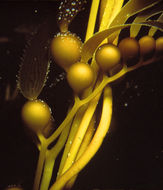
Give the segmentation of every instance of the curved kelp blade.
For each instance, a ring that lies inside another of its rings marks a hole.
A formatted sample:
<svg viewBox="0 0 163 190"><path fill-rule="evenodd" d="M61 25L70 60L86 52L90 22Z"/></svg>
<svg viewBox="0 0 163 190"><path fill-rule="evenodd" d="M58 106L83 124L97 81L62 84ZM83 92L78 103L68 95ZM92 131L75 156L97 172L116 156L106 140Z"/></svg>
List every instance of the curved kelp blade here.
<svg viewBox="0 0 163 190"><path fill-rule="evenodd" d="M47 23L43 23L45 24L42 24L40 29L36 35L34 37L29 43L28 47L26 49L22 58L22 63L21 63L19 72L18 77L18 87L22 93L24 97L25 97L30 100L37 99L46 81L47 76L49 69L50 62L49 59L49 47L48 49L49 44L48 40L49 36L48 30Z"/></svg>
<svg viewBox="0 0 163 190"><path fill-rule="evenodd" d="M160 2L162 0L129 0L122 8L120 12L118 14L113 21L110 26L113 26L123 24L126 22L128 18L143 11L144 10L148 9L148 8L152 7L156 4Z"/></svg>
<svg viewBox="0 0 163 190"><path fill-rule="evenodd" d="M139 23L144 22L151 17L160 13L163 12L163 4L159 4L161 3L157 4L157 5L142 12L134 19L133 23ZM132 27L131 25L130 32L130 36L133 37L137 36L137 35L139 32L141 28L141 26L139 25L133 25Z"/></svg>
<svg viewBox="0 0 163 190"><path fill-rule="evenodd" d="M160 30L163 31L163 23L156 21L148 21L143 23L139 23L135 24L135 23L130 24L126 24L112 27L112 28L104 30L100 32L98 32L85 43L84 43L81 54L81 61L84 61L82 62L87 63L90 58L92 58L93 55L96 49L101 43L105 38L107 38L115 32L116 33L121 30L125 28L130 27L132 25L141 25L151 27L155 27Z"/></svg>
<svg viewBox="0 0 163 190"><path fill-rule="evenodd" d="M108 28L110 24L115 17L119 12L120 11L122 6L124 2L124 0L118 0L118 4L117 1L113 0L101 0L100 3L100 7L99 16L100 30L99 28L100 32L103 28L104 29Z"/></svg>
<svg viewBox="0 0 163 190"><path fill-rule="evenodd" d="M153 36L157 30L157 28L151 27L148 33L149 36ZM163 13L162 13L157 20L159 22L163 23Z"/></svg>

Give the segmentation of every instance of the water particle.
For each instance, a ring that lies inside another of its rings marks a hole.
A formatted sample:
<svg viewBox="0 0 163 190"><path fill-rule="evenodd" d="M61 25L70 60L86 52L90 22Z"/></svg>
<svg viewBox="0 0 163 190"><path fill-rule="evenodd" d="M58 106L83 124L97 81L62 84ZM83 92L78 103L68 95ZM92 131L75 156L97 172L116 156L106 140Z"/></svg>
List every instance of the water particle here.
<svg viewBox="0 0 163 190"><path fill-rule="evenodd" d="M157 155L154 157L157 159L160 157Z"/></svg>
<svg viewBox="0 0 163 190"><path fill-rule="evenodd" d="M70 154L69 152L67 156L68 156L69 158Z"/></svg>
<svg viewBox="0 0 163 190"><path fill-rule="evenodd" d="M130 17L130 14L125 15L128 17Z"/></svg>
<svg viewBox="0 0 163 190"><path fill-rule="evenodd" d="M36 13L38 13L38 10L36 9L33 11Z"/></svg>
<svg viewBox="0 0 163 190"><path fill-rule="evenodd" d="M66 12L70 12L70 11L69 7L67 10L66 8Z"/></svg>
<svg viewBox="0 0 163 190"><path fill-rule="evenodd" d="M124 103L124 106L127 107L128 105L128 103Z"/></svg>
<svg viewBox="0 0 163 190"><path fill-rule="evenodd" d="M10 54L10 50L7 50L6 53L8 56Z"/></svg>
<svg viewBox="0 0 163 190"><path fill-rule="evenodd" d="M37 61L37 59L38 58L34 57L34 61Z"/></svg>
<svg viewBox="0 0 163 190"><path fill-rule="evenodd" d="M76 2L74 1L70 4L73 6L77 5L76 4Z"/></svg>
<svg viewBox="0 0 163 190"><path fill-rule="evenodd" d="M151 91L152 92L156 91L152 88Z"/></svg>

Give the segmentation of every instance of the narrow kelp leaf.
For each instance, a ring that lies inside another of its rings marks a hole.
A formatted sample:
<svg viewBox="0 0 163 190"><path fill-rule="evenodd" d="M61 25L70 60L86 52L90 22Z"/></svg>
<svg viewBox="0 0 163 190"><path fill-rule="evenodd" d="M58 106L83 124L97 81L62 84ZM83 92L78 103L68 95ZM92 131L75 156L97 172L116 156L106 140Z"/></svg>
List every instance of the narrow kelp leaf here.
<svg viewBox="0 0 163 190"><path fill-rule="evenodd" d="M114 33L118 33L116 32L119 31L123 29L131 26L132 25L141 25L151 27L155 27L161 31L163 31L163 23L156 21L146 21L148 22L141 23L137 23L127 24L115 26L97 33L87 41L84 43L81 54L81 61L85 63L89 62L88 61L93 55L96 49L101 43L105 38L110 38L108 37Z"/></svg>
<svg viewBox="0 0 163 190"><path fill-rule="evenodd" d="M38 31L38 32L34 37L28 44L29 44L24 53L23 58L22 56L22 61L18 75L18 82L17 80L18 87L23 95L25 97L30 100L36 99L39 95L46 81L50 63L49 58L49 49L48 47L49 43L48 39L50 38L48 28L49 28L47 23L43 23Z"/></svg>
<svg viewBox="0 0 163 190"><path fill-rule="evenodd" d="M110 24L113 20L120 10L124 2L124 0L119 0L117 4L117 1L113 0L101 0L100 5L100 9L99 16L100 30L99 28L100 32L103 28L104 29L108 28Z"/></svg>
<svg viewBox="0 0 163 190"><path fill-rule="evenodd" d="M157 30L157 28L151 27L148 33L149 36L153 36ZM162 22L163 24L163 13L162 13L157 20L158 22Z"/></svg>
<svg viewBox="0 0 163 190"><path fill-rule="evenodd" d="M61 0L60 7L59 5L59 10L57 18L58 25L60 29L61 32L66 32L68 29L68 27L71 22L75 17L82 9L84 5L86 2L86 0Z"/></svg>
<svg viewBox="0 0 163 190"><path fill-rule="evenodd" d="M140 23L144 22L151 17L160 13L163 12L163 4L159 4L161 3L158 4L155 6L151 8L145 10L138 14L138 16L134 19L133 23ZM133 37L137 36L137 35L141 28L141 25L132 25L130 28L130 36Z"/></svg>
<svg viewBox="0 0 163 190"><path fill-rule="evenodd" d="M160 2L162 0L129 0L122 8L118 15L117 15L113 21L110 26L113 26L123 24L127 21L128 18L138 13L143 11L144 10L154 6L156 4Z"/></svg>
<svg viewBox="0 0 163 190"><path fill-rule="evenodd" d="M120 25L126 23L126 22L130 17L135 15L151 7L152 7L158 3L162 1L160 0L129 0L122 8L118 15L117 15L113 21L110 26L112 27L113 26ZM114 44L116 45L118 41L118 37L120 32L121 32L121 30L116 33L117 34L112 35L112 40L115 39L113 43Z"/></svg>

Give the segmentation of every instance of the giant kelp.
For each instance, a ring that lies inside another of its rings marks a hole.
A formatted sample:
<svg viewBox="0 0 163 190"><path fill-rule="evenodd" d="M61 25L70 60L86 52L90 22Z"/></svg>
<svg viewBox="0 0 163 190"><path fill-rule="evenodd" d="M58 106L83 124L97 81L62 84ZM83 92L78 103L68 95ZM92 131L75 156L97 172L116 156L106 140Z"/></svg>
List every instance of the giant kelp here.
<svg viewBox="0 0 163 190"><path fill-rule="evenodd" d="M49 52L58 65L64 68L67 75L68 84L72 87L74 94L74 100L73 105L70 105L66 118L61 124L48 138L44 136L41 130L36 131L40 144L39 148L40 152L34 183L34 190L40 189L44 190L48 189L51 181L54 183L49 189L52 190L71 189L75 181L78 174L93 157L100 147L109 129L112 116L112 91L111 84L128 73L141 67L162 59L162 37L155 39L153 37L156 31L163 31L162 12L162 6L161 1L150 0L150 1L145 0L141 1L133 0L129 0L124 6L122 1L113 1L93 0L92 3L85 41L81 48L81 55L80 48L77 48L81 57L73 63L63 67L60 61L65 55L65 65L76 49L73 39L78 40L69 30L69 25L75 17L78 12L80 12L85 1L74 0L68 1L66 0L61 2L57 21L60 31L49 44L49 40L41 40L39 43L37 38L44 39L44 35L48 36L45 26L39 31L35 39L34 38L24 55L22 64L19 72L18 85L22 93L27 99L32 100L38 99L40 93L43 89L48 74L49 64ZM137 61L134 65L130 64L126 57L130 57L132 46L126 52L122 52L120 46L119 34L126 28L130 28L130 36L126 36L129 40L122 45L126 48L131 40L135 37L134 41L137 45ZM64 146L65 147L57 175L55 180L52 179L53 170L56 158ZM105 53L100 55L99 59L97 59L97 52L103 48L107 51L117 52L115 55L121 55L121 59L114 63L114 53L109 54ZM139 36L139 40L137 37L142 27L148 28L149 33L145 36ZM113 63L113 67L106 67L105 71L98 62L102 61L106 59L106 64ZM98 31L94 33L98 10L100 11L99 26ZM96 123L96 110L101 112L100 118ZM152 15L160 15L156 21L152 19ZM57 55L60 59L56 58L56 53L60 46L62 47L59 51ZM102 101L101 108L97 107L100 100ZM130 24L129 19L134 16L133 20ZM118 70L111 70L119 65ZM152 50L147 50L150 45ZM142 39L146 43L140 43ZM101 3L102 8L98 9ZM33 109L30 113L34 114Z"/></svg>

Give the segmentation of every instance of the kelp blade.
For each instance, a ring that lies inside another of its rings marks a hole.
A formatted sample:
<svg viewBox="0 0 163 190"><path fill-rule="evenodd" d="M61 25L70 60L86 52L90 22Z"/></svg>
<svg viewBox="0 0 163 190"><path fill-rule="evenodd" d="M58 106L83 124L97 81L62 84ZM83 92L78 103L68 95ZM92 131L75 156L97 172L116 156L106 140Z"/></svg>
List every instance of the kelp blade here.
<svg viewBox="0 0 163 190"><path fill-rule="evenodd" d="M126 22L130 17L135 15L149 8L154 6L156 4L162 1L160 0L129 0L122 8L120 12L117 15L113 21L110 26L112 26L110 27L123 24L127 23ZM119 31L114 35L112 35L112 39L111 39L113 42L113 44L117 45L118 41L119 34L121 30Z"/></svg>
<svg viewBox="0 0 163 190"><path fill-rule="evenodd" d="M118 0L118 2L114 0L101 0L100 5L99 19L100 27L99 31L104 30L102 29L107 29L112 21L118 13L120 10L124 2L124 0Z"/></svg>
<svg viewBox="0 0 163 190"><path fill-rule="evenodd" d="M151 27L148 33L149 36L153 36L157 30L156 28L152 27ZM157 20L159 22L163 23L163 12Z"/></svg>
<svg viewBox="0 0 163 190"><path fill-rule="evenodd" d="M18 76L18 87L23 95L25 97L30 100L32 100L37 99L46 81L50 63L49 60L49 55L48 40L49 36L47 23L44 23L39 31L30 42L27 49L26 49L22 59L22 64L21 64Z"/></svg>
<svg viewBox="0 0 163 190"><path fill-rule="evenodd" d="M151 17L162 12L163 12L163 4L158 3L157 5L144 11L139 14L138 15L134 20L133 23L140 23L144 22ZM133 37L137 36L137 35L141 28L141 25L133 25L132 27L131 25L130 32L130 36Z"/></svg>
<svg viewBox="0 0 163 190"><path fill-rule="evenodd" d="M144 10L153 6L161 1L162 0L129 0L122 8L118 15L117 15L113 21L110 26L114 26L122 24L124 24L130 16L132 16Z"/></svg>

